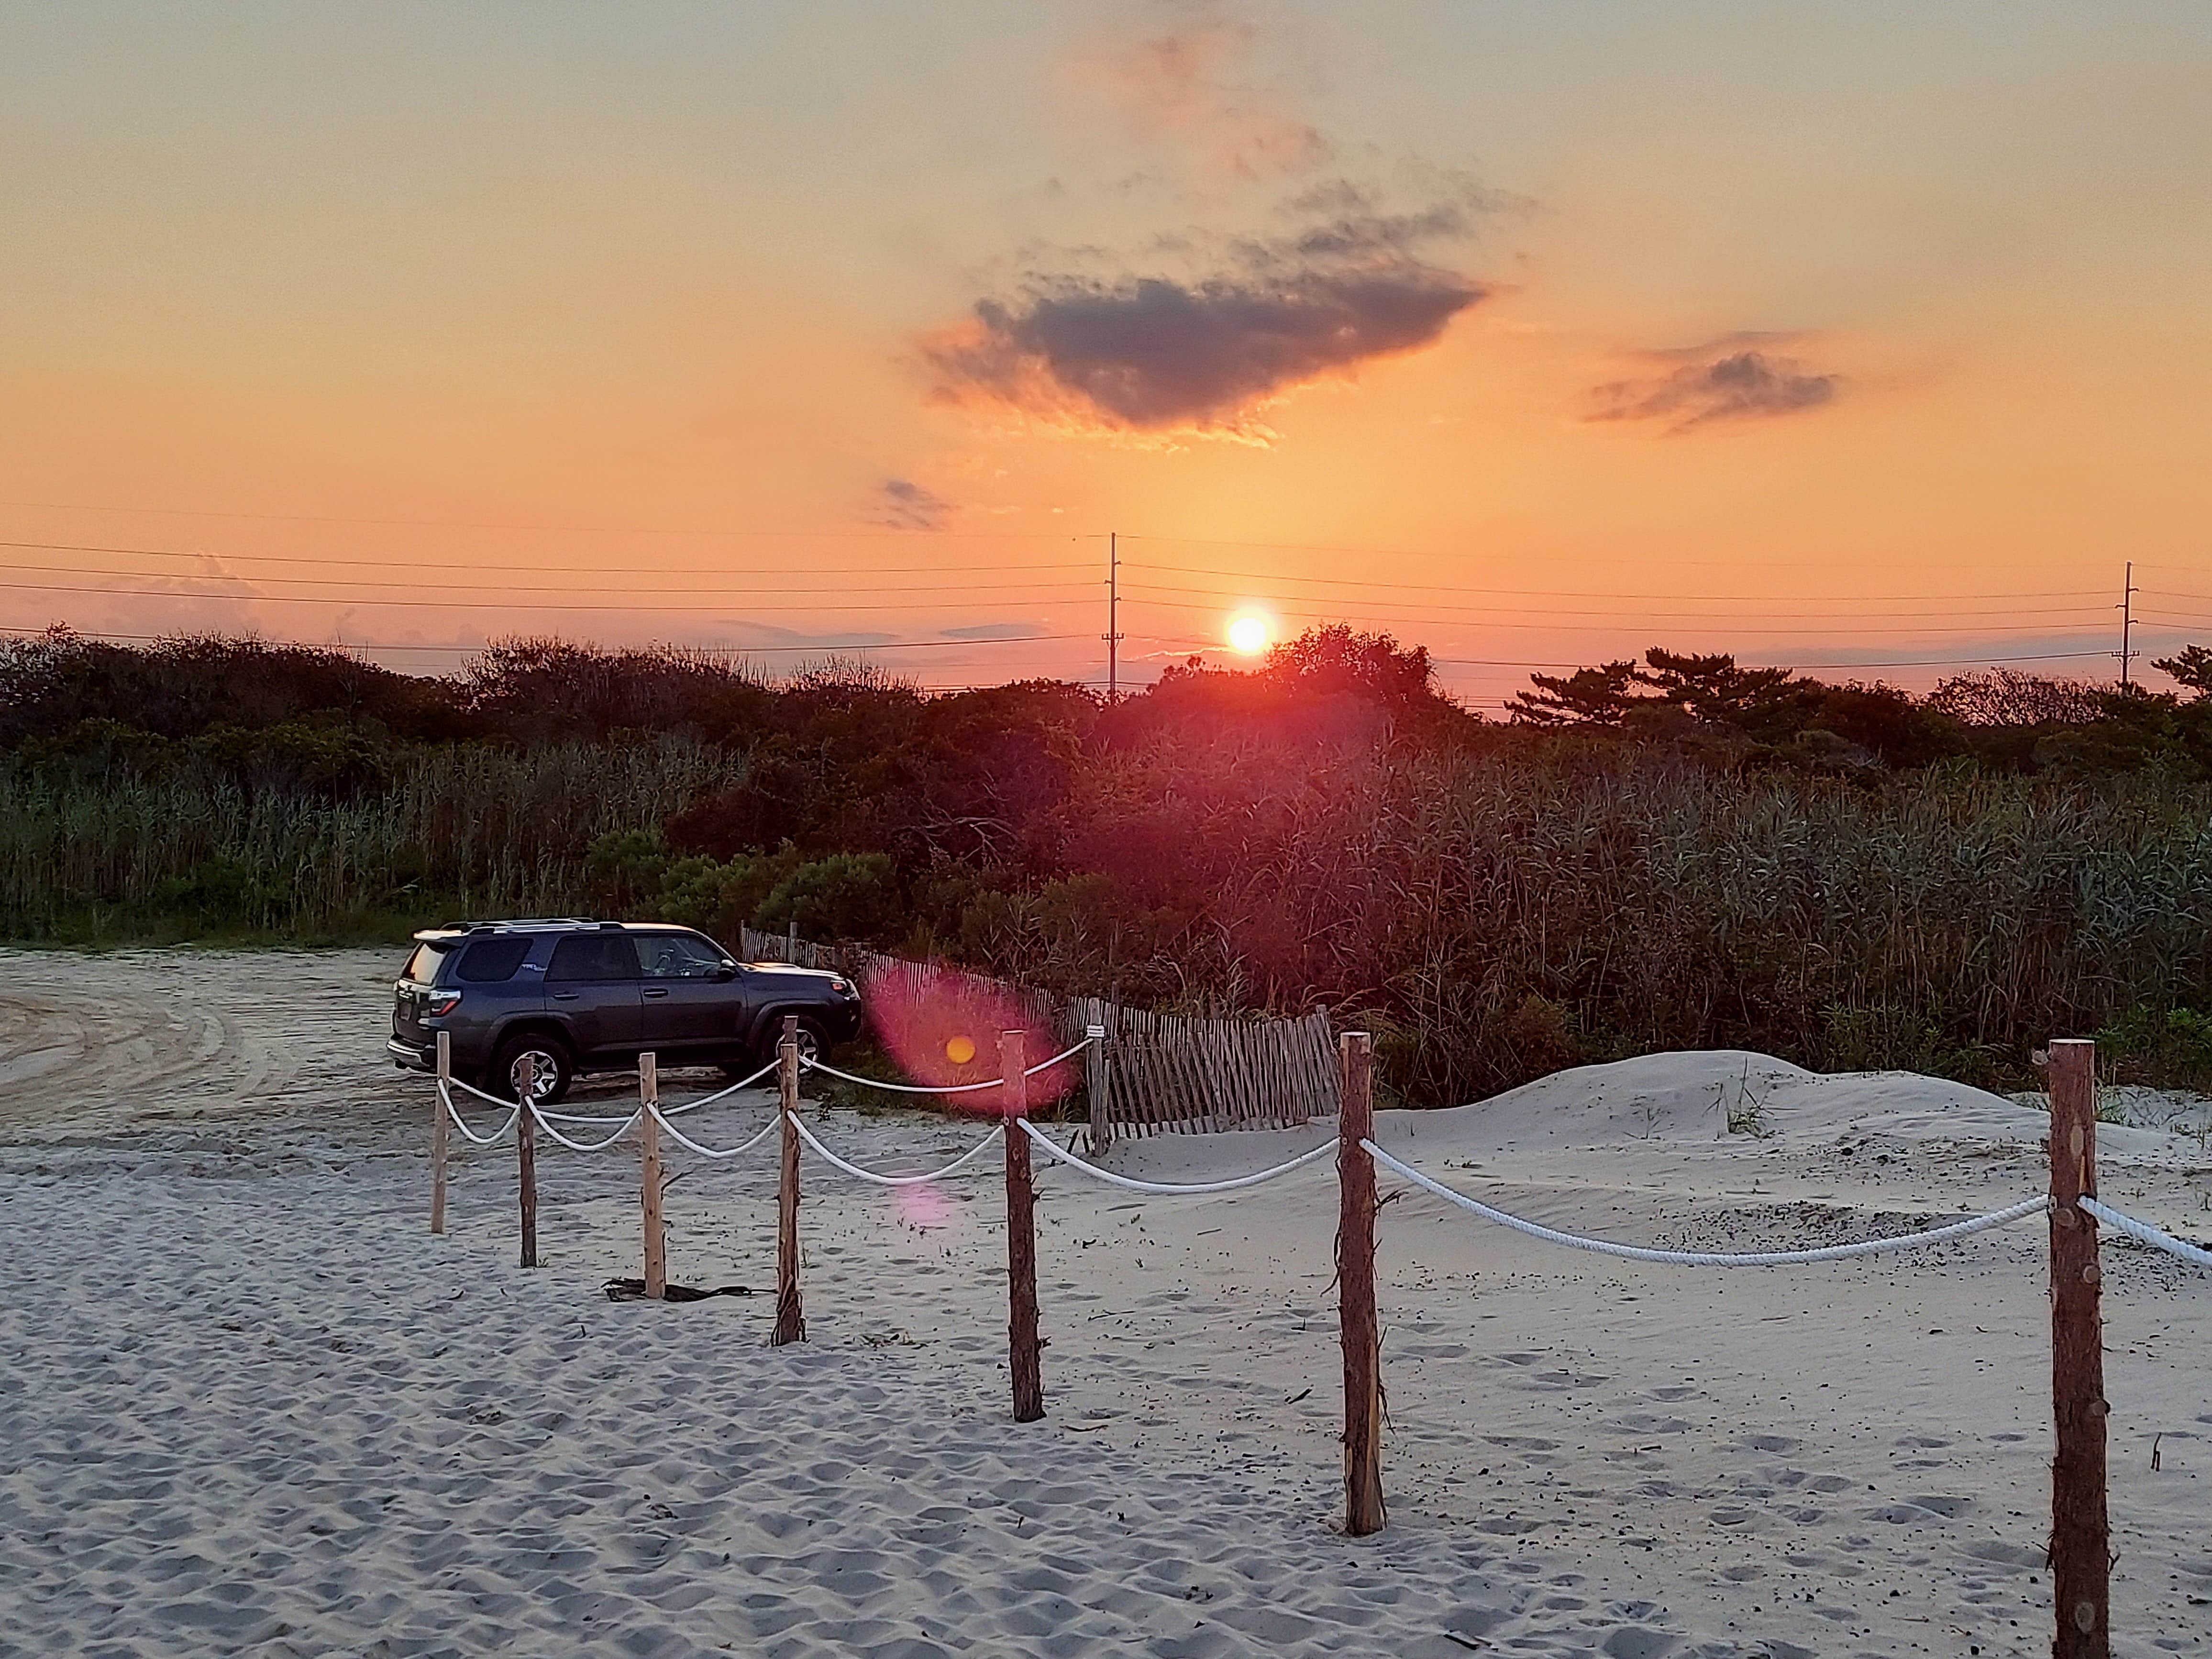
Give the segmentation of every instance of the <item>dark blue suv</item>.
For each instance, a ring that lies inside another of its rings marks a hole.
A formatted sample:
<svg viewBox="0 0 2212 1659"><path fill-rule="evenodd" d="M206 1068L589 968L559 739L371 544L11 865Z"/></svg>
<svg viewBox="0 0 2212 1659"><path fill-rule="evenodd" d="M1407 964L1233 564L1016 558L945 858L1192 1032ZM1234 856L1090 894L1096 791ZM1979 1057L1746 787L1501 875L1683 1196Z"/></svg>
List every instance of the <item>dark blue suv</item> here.
<svg viewBox="0 0 2212 1659"><path fill-rule="evenodd" d="M713 1065L742 1075L772 1059L785 1015L798 1016L801 1053L810 1058L858 1033L863 1019L859 993L842 975L774 963L741 963L702 933L670 925L551 919L453 924L415 933L416 948L397 983L390 1052L397 1066L434 1070L437 1033L449 1033L454 1073L490 1092L514 1098L528 1060L534 1062L538 1099L557 1102L580 1073L631 1069L641 1051L653 1051L660 1066Z"/></svg>

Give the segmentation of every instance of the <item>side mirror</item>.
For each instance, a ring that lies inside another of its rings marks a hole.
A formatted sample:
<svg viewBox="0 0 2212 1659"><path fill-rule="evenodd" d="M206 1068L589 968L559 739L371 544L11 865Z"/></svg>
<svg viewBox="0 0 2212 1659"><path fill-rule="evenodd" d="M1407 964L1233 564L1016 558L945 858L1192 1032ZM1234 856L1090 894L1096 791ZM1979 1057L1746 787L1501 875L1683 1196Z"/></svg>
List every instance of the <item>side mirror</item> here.
<svg viewBox="0 0 2212 1659"><path fill-rule="evenodd" d="M729 982L737 977L739 970L734 963L725 961L714 969L711 978L717 982Z"/></svg>

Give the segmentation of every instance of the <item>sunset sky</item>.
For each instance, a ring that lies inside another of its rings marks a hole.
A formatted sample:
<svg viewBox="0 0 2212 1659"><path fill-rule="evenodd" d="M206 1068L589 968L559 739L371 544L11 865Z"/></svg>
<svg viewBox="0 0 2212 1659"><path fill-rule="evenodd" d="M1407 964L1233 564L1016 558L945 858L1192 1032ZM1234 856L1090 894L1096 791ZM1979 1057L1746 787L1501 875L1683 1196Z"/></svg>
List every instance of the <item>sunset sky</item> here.
<svg viewBox="0 0 2212 1659"><path fill-rule="evenodd" d="M1107 533L1120 533L1127 678L1223 643L1232 615L1382 628L1432 649L1448 685L1488 708L1538 665L1585 664L1662 644L1917 685L1981 662L2109 678L2125 560L2136 560L2144 657L2212 634L2212 15L2202 0L1869 3L923 4L523 4L7 6L0 25L0 623L140 635L208 628L359 645L398 666L450 668L460 647L518 633L752 647L772 666L860 647L927 685L1103 676Z"/></svg>

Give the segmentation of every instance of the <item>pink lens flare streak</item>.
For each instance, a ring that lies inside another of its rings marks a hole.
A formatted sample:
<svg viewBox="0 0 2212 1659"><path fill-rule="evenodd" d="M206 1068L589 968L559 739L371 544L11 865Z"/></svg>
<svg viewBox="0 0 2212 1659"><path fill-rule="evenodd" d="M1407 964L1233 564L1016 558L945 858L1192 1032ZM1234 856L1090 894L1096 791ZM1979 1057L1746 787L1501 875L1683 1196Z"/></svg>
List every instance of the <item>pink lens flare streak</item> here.
<svg viewBox="0 0 2212 1659"><path fill-rule="evenodd" d="M1048 1024L1039 1020L1005 988L954 969L881 968L870 977L866 1000L872 1023L884 1047L911 1078L925 1085L945 1087L992 1081L999 1078L1000 1035L1022 1030L1025 1066L1053 1057L1061 1046ZM1030 1113L1062 1097L1079 1080L1075 1063L1071 1059L1028 1078L1027 1099ZM986 1090L938 1097L942 1104L980 1117L1008 1115L1008 1091Z"/></svg>
<svg viewBox="0 0 2212 1659"><path fill-rule="evenodd" d="M922 1231L948 1225L952 1217L950 1200L933 1183L923 1184L893 1189L896 1202L902 1221L908 1225Z"/></svg>

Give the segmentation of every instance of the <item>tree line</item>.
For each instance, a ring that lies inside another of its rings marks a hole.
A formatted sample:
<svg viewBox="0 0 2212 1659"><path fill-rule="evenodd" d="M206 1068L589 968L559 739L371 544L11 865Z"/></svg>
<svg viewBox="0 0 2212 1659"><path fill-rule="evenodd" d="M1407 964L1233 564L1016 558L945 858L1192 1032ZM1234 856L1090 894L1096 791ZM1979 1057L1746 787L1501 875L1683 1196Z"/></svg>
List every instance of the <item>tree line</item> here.
<svg viewBox="0 0 2212 1659"><path fill-rule="evenodd" d="M568 913L675 918L732 939L742 923L949 959L1028 982L1180 1010L1300 1012L1323 1000L1376 1029L1385 1079L1407 1100L1455 1102L1564 1065L1668 1047L1750 1046L1828 1069L1899 1065L1990 1084L2029 1081L2028 1051L2057 1031L2102 1031L2143 1077L2212 1079L2212 653L2195 646L2161 663L2180 689L2162 694L1993 670L1950 678L1925 696L1665 651L1534 681L1502 722L1480 720L1440 691L1422 650L1340 626L1313 630L1245 672L1188 661L1112 705L1083 687L1042 680L933 696L871 666L830 661L780 679L710 654L523 640L491 647L449 678L400 675L331 650L210 637L120 647L58 631L0 645L0 928L15 939L87 943L168 939L377 939L455 916Z"/></svg>

